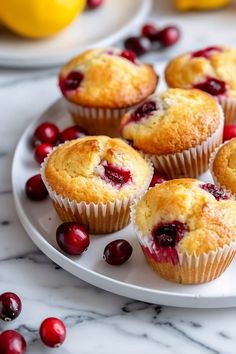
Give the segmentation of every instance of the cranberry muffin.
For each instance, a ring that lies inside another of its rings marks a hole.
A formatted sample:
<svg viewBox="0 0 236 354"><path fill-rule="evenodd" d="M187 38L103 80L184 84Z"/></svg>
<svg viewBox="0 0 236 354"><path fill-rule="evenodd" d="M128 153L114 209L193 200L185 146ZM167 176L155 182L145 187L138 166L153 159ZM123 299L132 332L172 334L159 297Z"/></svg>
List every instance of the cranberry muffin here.
<svg viewBox="0 0 236 354"><path fill-rule="evenodd" d="M140 105L125 114L121 121L121 133L124 138L131 141L135 148L150 156L156 169L166 174L169 178L182 177L195 177L207 170L210 154L222 142L223 116L221 108L217 102L208 94L200 90L194 89L169 89L157 95L151 96Z"/></svg>
<svg viewBox="0 0 236 354"><path fill-rule="evenodd" d="M42 166L42 177L57 212L62 221L78 221L88 229L91 233L108 233L116 231L126 226L129 222L129 210L130 204L133 198L143 193L149 185L153 172L150 162L146 160L136 151L126 143L119 139L114 139L104 136L90 136L67 142L54 149L52 153L47 157Z"/></svg>
<svg viewBox="0 0 236 354"><path fill-rule="evenodd" d="M236 193L236 137L226 142L215 151L212 155L210 162L210 170L215 183L219 186L231 192L235 197Z"/></svg>
<svg viewBox="0 0 236 354"><path fill-rule="evenodd" d="M155 91L158 81L158 77L151 65L142 63L138 60L133 52L125 50L125 51L115 48L109 48L105 49L91 49L70 60L61 70L59 74L59 85L62 93L66 100L68 108L77 124L87 129L90 134L104 134L112 136L119 136L119 120L126 110L140 102Z"/></svg>
<svg viewBox="0 0 236 354"><path fill-rule="evenodd" d="M143 197L132 206L132 220L142 249L148 263L159 275L168 280L179 283L188 284L196 284L210 281L221 275L230 264L236 252L236 201L230 200L226 192L213 185L204 183L194 179L177 179L162 183L148 190Z"/></svg>
<svg viewBox="0 0 236 354"><path fill-rule="evenodd" d="M225 124L231 124L236 123L236 79L233 73L236 71L236 50L222 46L213 46L192 52L185 53L171 60L167 66L165 72L166 81L169 87L180 88L197 88L207 92L217 99L222 106L225 114Z"/></svg>

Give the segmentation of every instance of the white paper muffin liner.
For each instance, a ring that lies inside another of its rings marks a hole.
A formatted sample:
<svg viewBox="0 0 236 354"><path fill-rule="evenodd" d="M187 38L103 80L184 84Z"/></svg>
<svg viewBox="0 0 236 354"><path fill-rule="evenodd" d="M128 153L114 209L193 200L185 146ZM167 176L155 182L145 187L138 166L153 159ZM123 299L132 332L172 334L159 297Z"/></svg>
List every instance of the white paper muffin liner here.
<svg viewBox="0 0 236 354"><path fill-rule="evenodd" d="M209 164L209 169L214 182L216 186L220 187L218 188L222 188L230 195L228 196L232 196L232 199L236 200L236 194L235 194L228 188L219 182L217 178L214 173L213 168L214 161L219 150L225 145L231 141L229 140L227 140L213 151L210 157Z"/></svg>
<svg viewBox="0 0 236 354"><path fill-rule="evenodd" d="M98 108L86 107L82 106L78 104L72 103L67 100L65 100L67 108L73 118L74 122L78 125L86 129L90 135L107 135L111 137L120 137L120 120L123 115L134 106L130 106L125 108L119 109Z"/></svg>
<svg viewBox="0 0 236 354"><path fill-rule="evenodd" d="M217 97L217 100L221 106L223 110L225 117L225 125L235 125L236 123L236 99L224 97Z"/></svg>
<svg viewBox="0 0 236 354"><path fill-rule="evenodd" d="M159 171L165 173L169 178L196 177L204 172L208 169L209 159L211 154L215 149L218 146L222 143L223 130L224 126L224 116L221 108L219 105L220 115L220 122L218 127L212 135L199 145L195 147L192 147L181 152L171 154L161 155L148 154L147 156L150 158L153 163L155 168Z"/></svg>
<svg viewBox="0 0 236 354"><path fill-rule="evenodd" d="M78 202L62 196L62 195L56 193L48 183L45 174L45 168L48 160L51 154L57 147L55 147L49 155L45 159L41 166L41 173L42 179L49 194L50 198L57 213L61 220L64 222L72 221L79 222L91 233L96 234L105 234L117 231L128 225L130 221L130 205L135 197L143 195L150 183L153 175L153 166L149 159L145 157L144 158L149 165L150 173L143 186L132 196L117 200L113 202L101 203L87 203L84 201Z"/></svg>
<svg viewBox="0 0 236 354"><path fill-rule="evenodd" d="M236 253L236 240L233 241L214 251L210 251L209 253L204 253L199 255L183 253L177 247L176 249L179 260L179 264L169 261L171 260L159 262L150 256L143 248L144 247L148 249L151 253L155 253L155 246L152 245L149 238L144 236L135 223L135 211L138 200L137 198L131 206L131 222L134 228L145 257L148 263L153 269L157 273L162 277L170 281L183 284L198 284L211 281L220 276L228 267L232 261Z"/></svg>

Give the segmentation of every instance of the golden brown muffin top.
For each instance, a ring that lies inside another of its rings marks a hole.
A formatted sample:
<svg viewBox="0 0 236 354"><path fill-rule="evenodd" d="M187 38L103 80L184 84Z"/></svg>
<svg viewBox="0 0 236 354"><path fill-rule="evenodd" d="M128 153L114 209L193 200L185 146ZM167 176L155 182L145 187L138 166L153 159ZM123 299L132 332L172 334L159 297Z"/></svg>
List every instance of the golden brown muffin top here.
<svg viewBox="0 0 236 354"><path fill-rule="evenodd" d="M152 172L149 163L143 159L141 155L131 147L123 141L119 139L114 139L104 136L89 136L62 144L52 152L46 161L42 173L46 182L51 188L55 192L63 197L68 198L77 202L83 201L87 202L102 203L112 202L118 199L135 196L148 187Z"/></svg>
<svg viewBox="0 0 236 354"><path fill-rule="evenodd" d="M70 101L84 106L102 108L124 108L138 103L144 99L154 91L158 82L158 77L151 65L141 63L138 59L130 60L122 56L124 51L114 48L109 48L105 49L92 49L85 52L69 61L61 70L59 74L59 85L64 96Z"/></svg>
<svg viewBox="0 0 236 354"><path fill-rule="evenodd" d="M212 96L202 91L195 89L188 90L180 89L169 89L157 95L153 95L146 99L142 104L125 114L121 121L121 131L124 138L132 141L135 148L140 149L146 153L161 155L179 152L199 145L214 133L219 125L222 115L221 109Z"/></svg>
<svg viewBox="0 0 236 354"><path fill-rule="evenodd" d="M223 186L234 194L236 194L236 138L233 138L222 146L217 152L212 165L213 174L214 174L219 184Z"/></svg>
<svg viewBox="0 0 236 354"><path fill-rule="evenodd" d="M236 201L222 198L228 198L224 190L219 190L215 185L207 184L194 179L177 179L166 182L148 190L144 196L138 201L134 220L136 227L141 234L140 236L145 243L159 242L160 229L164 227L168 234L168 227L172 226L172 234L174 238L174 242L173 246L181 253L194 254L198 255L202 253L207 253L225 245L236 239ZM177 243L178 235L173 233L176 231L175 226L182 235Z"/></svg>
<svg viewBox="0 0 236 354"><path fill-rule="evenodd" d="M188 88L199 88L215 96L236 98L236 78L234 74L236 70L236 49L229 48L222 46L214 46L195 51L196 52L188 52L178 56L170 61L165 70L165 75L166 81L169 87Z"/></svg>

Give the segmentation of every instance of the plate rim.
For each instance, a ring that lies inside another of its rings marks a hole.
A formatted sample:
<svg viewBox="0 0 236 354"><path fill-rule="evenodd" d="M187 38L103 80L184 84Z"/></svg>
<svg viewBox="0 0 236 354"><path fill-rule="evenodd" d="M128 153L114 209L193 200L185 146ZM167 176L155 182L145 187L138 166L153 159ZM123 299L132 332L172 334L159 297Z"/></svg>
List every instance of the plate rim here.
<svg viewBox="0 0 236 354"><path fill-rule="evenodd" d="M104 47L109 46L117 42L122 39L129 30L131 28L136 26L141 23L151 10L153 2L153 0L141 0L140 7L135 14L127 23L114 33L100 40L87 45L86 44L80 47L70 51L63 55L59 56L57 55L39 59L34 58L30 58L26 59L22 57L22 58L13 57L11 56L2 58L0 55L0 66L8 68L47 68L54 67L62 64L68 60L75 55L77 55L83 51L89 48L100 47Z"/></svg>
<svg viewBox="0 0 236 354"><path fill-rule="evenodd" d="M65 270L77 277L101 289L123 296L136 299L142 301L169 306L189 308L224 308L236 306L236 295L225 296L221 295L212 296L201 296L197 294L181 293L152 289L128 283L123 282L99 273L75 262L71 259L53 247L32 224L25 211L21 206L19 195L14 180L15 180L17 160L21 146L26 140L26 138L36 125L43 120L48 111L58 105L63 105L63 98L60 98L55 101L42 112L39 117L32 121L28 127L23 132L20 137L14 152L12 163L11 176L12 189L16 211L22 225L34 244L48 257ZM156 297L154 301L154 296Z"/></svg>

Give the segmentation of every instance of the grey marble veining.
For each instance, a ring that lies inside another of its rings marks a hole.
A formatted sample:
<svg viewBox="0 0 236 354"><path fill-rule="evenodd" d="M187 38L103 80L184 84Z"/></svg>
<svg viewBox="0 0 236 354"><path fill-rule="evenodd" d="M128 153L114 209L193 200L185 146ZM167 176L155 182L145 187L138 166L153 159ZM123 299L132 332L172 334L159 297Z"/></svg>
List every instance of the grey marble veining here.
<svg viewBox="0 0 236 354"><path fill-rule="evenodd" d="M150 353L173 354L236 354L236 309L202 310L173 308L153 305L114 295L94 287L72 276L52 262L38 250L28 237L20 224L15 211L11 187L11 165L14 149L20 136L29 123L36 118L53 102L59 97L56 76L59 68L43 70L0 70L0 241L0 292L14 291L21 296L23 303L22 315L14 323L6 324L0 323L0 331L9 328L16 328L28 339L28 354L50 353L48 349L42 345L38 339L38 328L42 320L48 316L58 316L64 320L68 329L67 339L64 346L54 352L60 354L137 354ZM236 34L231 25L235 24L236 4L231 11L226 9L208 14L176 14L165 1L158 1L159 7L155 6L153 17L157 24L178 23L183 30L183 38L179 45L170 50L146 56L145 61L165 60L182 51L208 44L219 43L235 44Z"/></svg>

